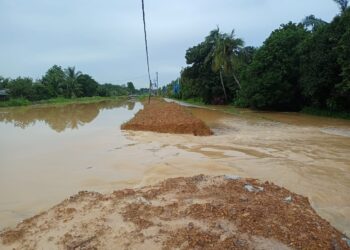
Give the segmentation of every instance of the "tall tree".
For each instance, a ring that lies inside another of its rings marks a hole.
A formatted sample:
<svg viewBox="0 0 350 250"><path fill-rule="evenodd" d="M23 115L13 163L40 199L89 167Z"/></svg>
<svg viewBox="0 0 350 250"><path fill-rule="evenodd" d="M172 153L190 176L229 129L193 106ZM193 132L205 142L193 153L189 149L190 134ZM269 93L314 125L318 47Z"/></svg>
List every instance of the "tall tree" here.
<svg viewBox="0 0 350 250"><path fill-rule="evenodd" d="M236 71L238 74L238 63L243 57L239 55L241 48L242 40L234 38L234 34L224 34L219 31L219 29L212 30L204 41L197 45L188 49L186 52L186 63L189 65L181 72L181 94L182 98L201 98L204 103L221 104L231 101L235 97L239 84L238 77L236 77Z"/></svg>
<svg viewBox="0 0 350 250"><path fill-rule="evenodd" d="M239 101L237 104L254 108L261 109L288 110L298 110L302 107L303 101L300 91L299 78L300 73L299 64L299 48L301 44L310 34L301 24L288 23L273 31L269 38L264 43L254 56L253 61L248 67L242 82L242 88L239 93Z"/></svg>
<svg viewBox="0 0 350 250"><path fill-rule="evenodd" d="M77 81L81 89L81 95L89 97L94 96L98 94L97 92L98 88L98 84L90 75L86 74L82 74L78 76Z"/></svg>
<svg viewBox="0 0 350 250"><path fill-rule="evenodd" d="M127 85L127 87L129 94L133 94L137 91L136 90L133 83L132 82L128 82Z"/></svg>
<svg viewBox="0 0 350 250"><path fill-rule="evenodd" d="M223 74L228 75L232 74L237 85L241 88L240 83L234 69L234 65L235 59L239 50L243 48L243 39L235 38L234 31L231 32L231 34L220 33L219 29L212 31L212 35L213 35L215 39L215 43L211 51L208 55L207 60L212 60L212 70L215 72L220 74L220 79L224 93L226 102L227 100L227 96L223 80Z"/></svg>
<svg viewBox="0 0 350 250"><path fill-rule="evenodd" d="M8 86L5 87L9 89L10 97L13 98L24 98L29 100L33 100L34 93L33 88L34 83L32 78L26 77L18 77L18 78L11 80L10 81L7 85Z"/></svg>
<svg viewBox="0 0 350 250"><path fill-rule="evenodd" d="M1 76L0 77L0 89L8 87L7 86L7 85L10 81L10 79L9 78L5 78Z"/></svg>
<svg viewBox="0 0 350 250"><path fill-rule="evenodd" d="M317 18L313 15L309 15L303 19L302 24L307 28L311 27L311 30L314 31L318 30L321 27L327 24L324 20Z"/></svg>
<svg viewBox="0 0 350 250"><path fill-rule="evenodd" d="M69 67L63 72L65 72L65 76L66 96L71 98L79 96L81 92L81 87L78 81L78 77L82 74L80 71L76 71L75 68L76 67Z"/></svg>
<svg viewBox="0 0 350 250"><path fill-rule="evenodd" d="M51 94L51 96L58 96L63 93L62 92L61 86L64 84L65 80L65 74L63 70L60 66L55 65L51 67L42 78L41 81L42 84L47 87L47 88Z"/></svg>
<svg viewBox="0 0 350 250"><path fill-rule="evenodd" d="M306 105L321 109L342 111L350 109L350 20L350 9L348 9L340 15L335 17L332 22L312 34L303 44L301 48L301 69L300 76L301 90L307 101Z"/></svg>
<svg viewBox="0 0 350 250"><path fill-rule="evenodd" d="M343 12L347 9L348 5L348 2L350 1L346 0L334 0L334 3L335 1L338 5L341 11Z"/></svg>

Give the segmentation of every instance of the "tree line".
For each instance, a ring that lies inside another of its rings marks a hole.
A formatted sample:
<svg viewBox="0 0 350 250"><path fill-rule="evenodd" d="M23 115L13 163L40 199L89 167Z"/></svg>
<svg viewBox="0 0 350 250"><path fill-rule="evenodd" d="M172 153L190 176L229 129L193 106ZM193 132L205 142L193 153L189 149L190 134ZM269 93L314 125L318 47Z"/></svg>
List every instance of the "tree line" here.
<svg viewBox="0 0 350 250"><path fill-rule="evenodd" d="M0 76L0 89L6 89L9 95L9 98L13 99L20 98L31 101L37 101L60 97L67 98L89 97L96 96L108 97L113 96L120 96L132 94L136 94L138 92L135 88L133 82L128 82L127 84L115 85L108 83L104 84L100 84L89 75L76 70L75 67L69 67L64 69L60 66L54 65L43 75L41 79L35 80L28 77L19 77L15 79L5 78Z"/></svg>
<svg viewBox="0 0 350 250"><path fill-rule="evenodd" d="M299 111L306 107L310 107L321 110L340 111L350 112L350 11L347 0L335 0L339 5L341 12L329 24L311 14L299 23L291 23L283 24L270 35L259 48L244 46L243 40L236 37L234 31L230 34L222 33L218 28L210 32L203 42L187 50L185 55L187 67L182 70L180 79L172 82L164 89L168 96L185 99L196 98L208 104L217 104L232 103L237 106L265 110ZM179 91L175 91L178 85Z"/></svg>
<svg viewBox="0 0 350 250"><path fill-rule="evenodd" d="M68 128L75 129L94 120L102 110L109 110L118 107L123 107L133 111L135 104L134 102L94 102L87 105L81 105L77 104L52 106L44 106L39 109L26 108L14 109L10 112L4 112L0 113L0 122L11 123L16 127L25 128L34 124L38 121L44 122L53 130L57 132L65 131Z"/></svg>

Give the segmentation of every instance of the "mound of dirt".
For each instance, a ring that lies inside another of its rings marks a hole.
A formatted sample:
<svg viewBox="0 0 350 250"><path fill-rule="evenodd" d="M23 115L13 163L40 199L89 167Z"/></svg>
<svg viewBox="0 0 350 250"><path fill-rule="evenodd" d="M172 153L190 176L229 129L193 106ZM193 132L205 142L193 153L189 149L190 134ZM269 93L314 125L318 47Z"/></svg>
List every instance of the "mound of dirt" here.
<svg viewBox="0 0 350 250"><path fill-rule="evenodd" d="M262 183L253 179L242 179L232 176L209 177L201 175L196 177L169 179L157 185L136 189L128 189L117 191L107 195L85 191L69 198L46 212L24 221L15 228L0 233L0 249L142 249L191 249L348 249L346 238L326 221L318 216L311 207L307 199L268 182Z"/></svg>
<svg viewBox="0 0 350 250"><path fill-rule="evenodd" d="M163 101L156 100L152 100L150 104L144 104L144 109L139 111L135 116L135 117L128 122L122 125L122 130L150 131L163 133L184 134L193 134L197 136L205 136L212 135L212 132L200 119L196 118L188 111L183 107L177 104L173 103L167 103Z"/></svg>

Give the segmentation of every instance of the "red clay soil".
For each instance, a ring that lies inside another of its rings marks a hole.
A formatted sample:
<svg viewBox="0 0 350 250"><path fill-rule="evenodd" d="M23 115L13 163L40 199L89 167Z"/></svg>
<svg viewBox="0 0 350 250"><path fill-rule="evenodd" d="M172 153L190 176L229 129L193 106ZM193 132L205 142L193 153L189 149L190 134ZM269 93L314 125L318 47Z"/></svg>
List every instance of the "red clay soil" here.
<svg viewBox="0 0 350 250"><path fill-rule="evenodd" d="M198 136L208 136L213 134L211 130L206 126L204 122L199 119L194 117L190 112L183 107L177 104L173 103L167 103L163 101L156 100L152 100L150 104L144 104L144 109L138 112L133 119L126 123L121 126L122 130L150 131L162 133L185 134L192 134Z"/></svg>
<svg viewBox="0 0 350 250"><path fill-rule="evenodd" d="M80 192L45 212L24 221L13 228L0 233L0 249L283 249L350 249L347 243L347 238L318 215L310 205L308 199L268 182L262 182L252 179L240 179L233 176L225 176L211 177L200 175L194 177L169 179L157 185L136 189L126 189L103 195L95 192Z"/></svg>

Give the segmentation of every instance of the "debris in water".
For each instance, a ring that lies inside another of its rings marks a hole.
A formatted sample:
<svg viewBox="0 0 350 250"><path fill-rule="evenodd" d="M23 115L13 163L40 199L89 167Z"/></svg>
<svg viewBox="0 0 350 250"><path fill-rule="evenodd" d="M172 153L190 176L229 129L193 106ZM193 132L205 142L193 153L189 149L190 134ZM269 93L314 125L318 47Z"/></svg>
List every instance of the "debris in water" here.
<svg viewBox="0 0 350 250"><path fill-rule="evenodd" d="M260 192L264 191L264 188L262 187L255 187L249 184L245 184L244 187L248 192Z"/></svg>
<svg viewBox="0 0 350 250"><path fill-rule="evenodd" d="M224 175L224 179L227 180L239 180L242 178L240 176L232 175Z"/></svg>
<svg viewBox="0 0 350 250"><path fill-rule="evenodd" d="M142 204L151 205L151 202L147 200L143 197L139 197L138 196L137 201Z"/></svg>
<svg viewBox="0 0 350 250"><path fill-rule="evenodd" d="M289 196L285 198L284 201L284 202L289 203L293 202L292 201L292 196Z"/></svg>
<svg viewBox="0 0 350 250"><path fill-rule="evenodd" d="M350 239L346 237L343 237L342 240L346 242L348 246L349 248L350 246Z"/></svg>

